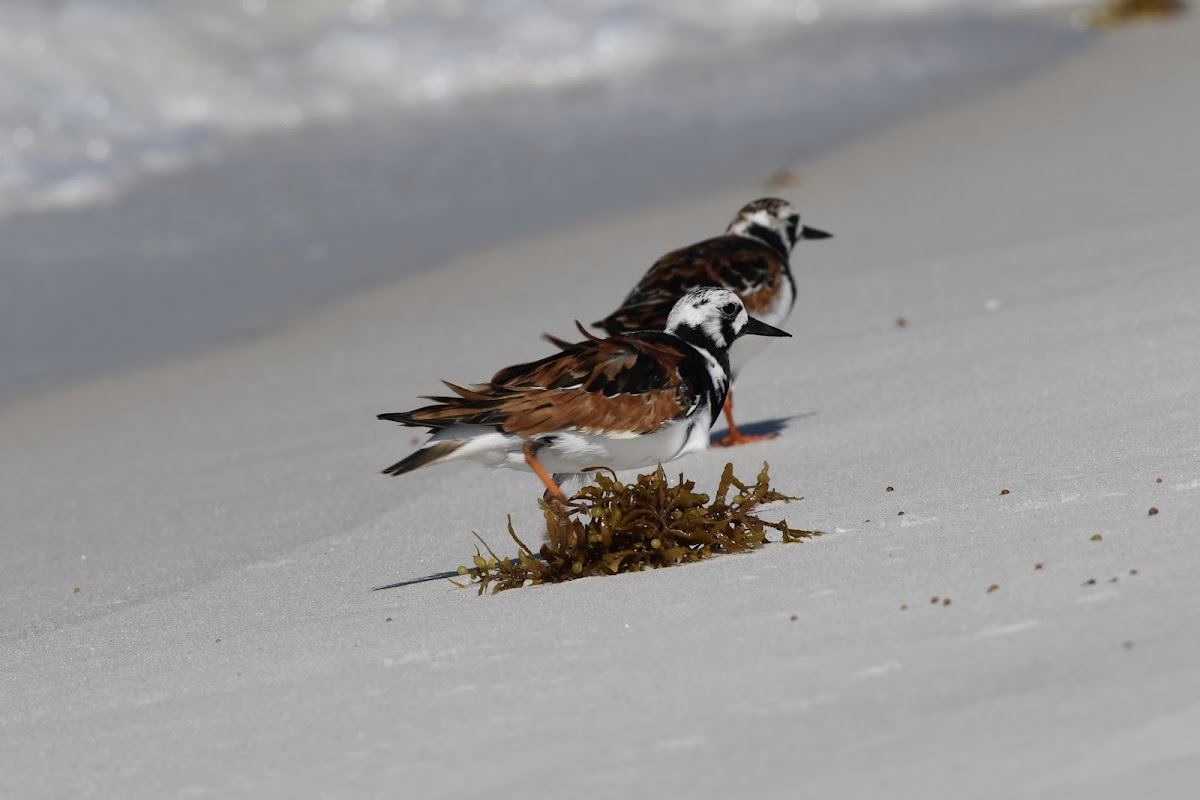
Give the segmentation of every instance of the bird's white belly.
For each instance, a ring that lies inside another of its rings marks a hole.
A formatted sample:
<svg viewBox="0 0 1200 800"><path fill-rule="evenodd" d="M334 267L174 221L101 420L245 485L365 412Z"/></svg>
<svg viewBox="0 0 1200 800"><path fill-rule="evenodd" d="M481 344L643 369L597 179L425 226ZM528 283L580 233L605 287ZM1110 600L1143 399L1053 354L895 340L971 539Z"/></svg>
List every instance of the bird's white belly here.
<svg viewBox="0 0 1200 800"><path fill-rule="evenodd" d="M771 337L757 336L743 336L733 343L729 351L731 384L745 364L764 350L775 340ZM774 304L764 313L756 315L760 320L774 327L783 328L792 310L794 298L791 283L785 279Z"/></svg>
<svg viewBox="0 0 1200 800"><path fill-rule="evenodd" d="M712 415L705 409L697 409L701 413L668 424L661 429L652 433L617 438L574 431L564 431L553 434L552 440L537 450L537 458L547 470L553 473L573 473L591 467L603 466L617 471L644 468L673 460L691 452L704 449L708 446Z"/></svg>
<svg viewBox="0 0 1200 800"><path fill-rule="evenodd" d="M653 466L708 447L712 413L705 407L699 407L692 415L670 423L655 432L641 435L609 436L566 430L535 438L537 458L544 468L551 473L576 473L591 467L607 467L618 471ZM492 468L506 468L531 471L525 459L523 449L526 439L481 426L452 426L431 436L427 443L450 440L464 441L463 445L446 460L469 459Z"/></svg>
<svg viewBox="0 0 1200 800"><path fill-rule="evenodd" d="M744 336L736 341L730 349L729 353L730 363L730 378L732 383L746 364L764 350L773 341L763 336Z"/></svg>

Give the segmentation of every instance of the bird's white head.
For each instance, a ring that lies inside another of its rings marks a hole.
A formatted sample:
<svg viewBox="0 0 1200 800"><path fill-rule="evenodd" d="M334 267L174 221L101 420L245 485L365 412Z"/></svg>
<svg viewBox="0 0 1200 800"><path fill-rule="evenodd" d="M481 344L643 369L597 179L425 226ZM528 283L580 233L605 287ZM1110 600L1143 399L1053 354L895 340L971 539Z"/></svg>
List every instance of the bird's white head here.
<svg viewBox="0 0 1200 800"><path fill-rule="evenodd" d="M800 224L800 214L792 204L779 198L761 198L745 205L727 228L727 233L754 239L768 245L786 258L799 239L819 239L832 237L828 232Z"/></svg>
<svg viewBox="0 0 1200 800"><path fill-rule="evenodd" d="M668 316L665 331L695 345L713 351L726 351L739 337L746 335L758 335L788 337L788 333L749 316L742 302L734 292L726 289L711 287L691 291L678 300Z"/></svg>

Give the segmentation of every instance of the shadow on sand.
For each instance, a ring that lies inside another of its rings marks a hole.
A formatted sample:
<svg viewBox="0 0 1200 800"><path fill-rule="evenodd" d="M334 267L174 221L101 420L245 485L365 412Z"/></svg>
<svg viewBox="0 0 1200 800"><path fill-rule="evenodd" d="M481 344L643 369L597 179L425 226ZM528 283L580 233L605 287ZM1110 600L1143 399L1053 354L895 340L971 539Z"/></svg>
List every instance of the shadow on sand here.
<svg viewBox="0 0 1200 800"><path fill-rule="evenodd" d="M406 587L439 580L446 580L454 578L464 577L456 570L452 570L433 574L421 577L372 588L371 591L378 591Z"/></svg>
<svg viewBox="0 0 1200 800"><path fill-rule="evenodd" d="M739 431L743 434L750 436L778 435L794 420L815 416L819 412L811 411L791 416L758 421L739 426ZM715 446L728 435L730 431L726 428L721 430L714 430L710 438L710 443Z"/></svg>

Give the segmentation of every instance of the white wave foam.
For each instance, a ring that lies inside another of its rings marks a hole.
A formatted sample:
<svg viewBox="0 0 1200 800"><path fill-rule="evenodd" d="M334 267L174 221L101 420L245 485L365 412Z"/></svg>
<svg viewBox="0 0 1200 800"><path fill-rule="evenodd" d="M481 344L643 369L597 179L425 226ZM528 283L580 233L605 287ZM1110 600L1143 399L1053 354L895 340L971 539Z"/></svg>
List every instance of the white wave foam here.
<svg viewBox="0 0 1200 800"><path fill-rule="evenodd" d="M104 200L145 175L188 166L238 135L293 127L384 107L444 103L515 88L552 87L641 69L684 51L734 45L777 34L781 26L845 18L951 9L996 11L1030 3L1001 0L716 0L700 4L685 0L208 0L27 0L0 5L0 213L81 205Z"/></svg>

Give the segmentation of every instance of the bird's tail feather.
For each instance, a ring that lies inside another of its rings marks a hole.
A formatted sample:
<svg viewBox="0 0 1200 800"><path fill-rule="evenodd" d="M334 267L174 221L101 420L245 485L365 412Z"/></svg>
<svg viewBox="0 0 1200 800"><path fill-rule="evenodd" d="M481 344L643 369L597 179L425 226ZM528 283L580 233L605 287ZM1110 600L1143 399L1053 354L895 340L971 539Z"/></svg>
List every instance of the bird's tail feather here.
<svg viewBox="0 0 1200 800"><path fill-rule="evenodd" d="M397 476L427 465L443 461L451 457L465 443L460 440L450 440L430 443L400 461L381 471L381 474Z"/></svg>
<svg viewBox="0 0 1200 800"><path fill-rule="evenodd" d="M570 341L547 333L543 333L542 338L562 350L566 350L574 346L576 343ZM603 341L603 337L599 337L592 333L577 319L575 324L578 331L583 336L585 341L597 342ZM593 325L599 327L602 323L593 323Z"/></svg>

